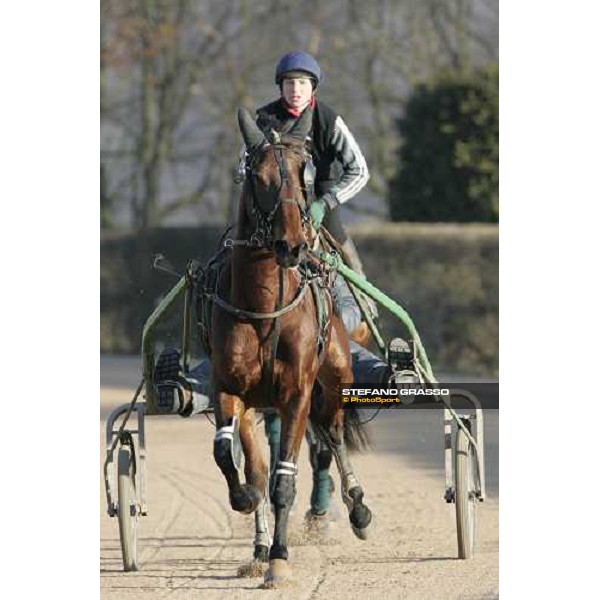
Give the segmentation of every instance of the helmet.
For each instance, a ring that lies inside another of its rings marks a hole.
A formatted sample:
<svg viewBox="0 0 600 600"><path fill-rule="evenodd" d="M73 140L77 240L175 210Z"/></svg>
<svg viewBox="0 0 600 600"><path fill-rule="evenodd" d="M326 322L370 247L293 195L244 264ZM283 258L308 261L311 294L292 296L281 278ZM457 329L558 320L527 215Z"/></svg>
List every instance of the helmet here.
<svg viewBox="0 0 600 600"><path fill-rule="evenodd" d="M315 59L310 55L302 51L294 51L283 56L280 60L276 68L275 83L280 86L284 74L291 71L303 71L308 73L315 81L315 87L324 79L319 65Z"/></svg>

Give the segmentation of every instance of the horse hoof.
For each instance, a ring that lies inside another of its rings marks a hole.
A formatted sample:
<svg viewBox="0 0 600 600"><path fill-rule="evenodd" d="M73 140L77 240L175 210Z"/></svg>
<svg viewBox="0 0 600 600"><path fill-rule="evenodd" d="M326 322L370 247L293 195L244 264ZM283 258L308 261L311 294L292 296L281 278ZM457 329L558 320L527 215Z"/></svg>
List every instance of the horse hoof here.
<svg viewBox="0 0 600 600"><path fill-rule="evenodd" d="M266 569L266 563L254 559L250 562L245 564L238 568L237 576L241 578L247 578L264 577Z"/></svg>
<svg viewBox="0 0 600 600"><path fill-rule="evenodd" d="M330 516L327 511L321 515L313 513L313 512L310 508L306 513L304 519L304 528L306 533L327 536L330 532L331 527Z"/></svg>
<svg viewBox="0 0 600 600"><path fill-rule="evenodd" d="M291 581L291 569L288 564L288 561L283 559L271 559L269 565L269 569L266 571L264 579L264 587L269 589L282 587Z"/></svg>
<svg viewBox="0 0 600 600"><path fill-rule="evenodd" d="M353 533L361 540L366 540L370 531L370 526L372 523L372 514L369 508L365 505L362 504L355 507L350 514L350 520Z"/></svg>
<svg viewBox="0 0 600 600"><path fill-rule="evenodd" d="M269 556L269 547L262 545L256 545L254 549L254 559L259 562L264 563L268 563L269 561L268 554Z"/></svg>
<svg viewBox="0 0 600 600"><path fill-rule="evenodd" d="M257 488L248 484L242 484L238 489L230 493L230 503L233 510L246 514L250 514L255 511L262 500L262 498Z"/></svg>
<svg viewBox="0 0 600 600"><path fill-rule="evenodd" d="M355 526L351 526L353 532L357 538L363 541L367 540L370 535L371 528L369 527L361 529L356 528Z"/></svg>

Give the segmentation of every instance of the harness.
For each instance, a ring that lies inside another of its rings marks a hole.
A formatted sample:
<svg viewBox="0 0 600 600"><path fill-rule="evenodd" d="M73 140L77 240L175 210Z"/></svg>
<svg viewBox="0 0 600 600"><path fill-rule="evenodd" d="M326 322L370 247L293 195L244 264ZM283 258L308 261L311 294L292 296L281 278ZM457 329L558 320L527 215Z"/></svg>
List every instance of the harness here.
<svg viewBox="0 0 600 600"><path fill-rule="evenodd" d="M285 290L285 279L283 269L279 269L278 288L275 310L268 312L251 311L234 306L220 294L220 279L223 268L230 257L230 250L236 246L273 250L273 224L277 211L285 204L295 204L299 209L303 230L310 226L309 206L314 198L314 186L315 170L311 156L304 147L302 151L286 146L277 135L273 144L265 144L251 154L245 165L246 178L249 186L249 200L246 204L246 212L252 228L243 239L224 238L223 248L196 277L197 318L200 337L205 351L210 357L210 317L213 303L232 315L238 320L273 320L273 326L269 336L272 350L270 360L266 367L266 375L273 383L274 375L274 366L280 334L280 317L294 310L302 301L310 287L315 302L319 332L317 342L318 360L322 362L326 336L330 322L330 311L326 296L326 284L321 270L305 260L299 267L300 281L294 297L286 306L282 306ZM279 172L279 182L272 208L265 207L264 200L256 191L257 169L259 158L266 150L272 150ZM303 160L301 173L303 197L299 199L292 193L285 197L286 191L292 189L286 152L292 152Z"/></svg>

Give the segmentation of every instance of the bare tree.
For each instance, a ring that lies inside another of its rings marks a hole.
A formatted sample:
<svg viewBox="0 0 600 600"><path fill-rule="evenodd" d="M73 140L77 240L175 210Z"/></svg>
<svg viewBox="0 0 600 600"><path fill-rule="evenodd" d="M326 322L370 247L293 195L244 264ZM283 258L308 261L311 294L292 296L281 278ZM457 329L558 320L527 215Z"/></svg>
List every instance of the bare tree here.
<svg viewBox="0 0 600 600"><path fill-rule="evenodd" d="M184 218L195 224L206 218L219 221L232 220L239 191L232 180L240 143L235 114L239 105L255 108L278 94L273 81L274 62L285 52L301 47L317 57L327 76L319 94L344 114L365 150L372 175L370 192L382 197L395 166L395 149L399 141L394 124L414 83L441 68L464 68L497 58L497 0L332 0L326 3L315 0L102 0L101 44L102 186L103 224L125 220L140 230Z"/></svg>

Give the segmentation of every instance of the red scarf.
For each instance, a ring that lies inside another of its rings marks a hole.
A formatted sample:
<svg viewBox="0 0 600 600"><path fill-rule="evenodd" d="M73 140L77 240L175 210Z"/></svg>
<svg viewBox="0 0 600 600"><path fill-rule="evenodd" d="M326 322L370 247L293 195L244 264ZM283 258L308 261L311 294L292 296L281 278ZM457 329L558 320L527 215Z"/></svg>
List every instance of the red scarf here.
<svg viewBox="0 0 600 600"><path fill-rule="evenodd" d="M296 118L298 118L302 113L304 109L300 110L290 106L283 96L281 98L283 106L287 113ZM310 101L306 108L311 107L309 108L314 109L316 101L314 93L311 97Z"/></svg>

